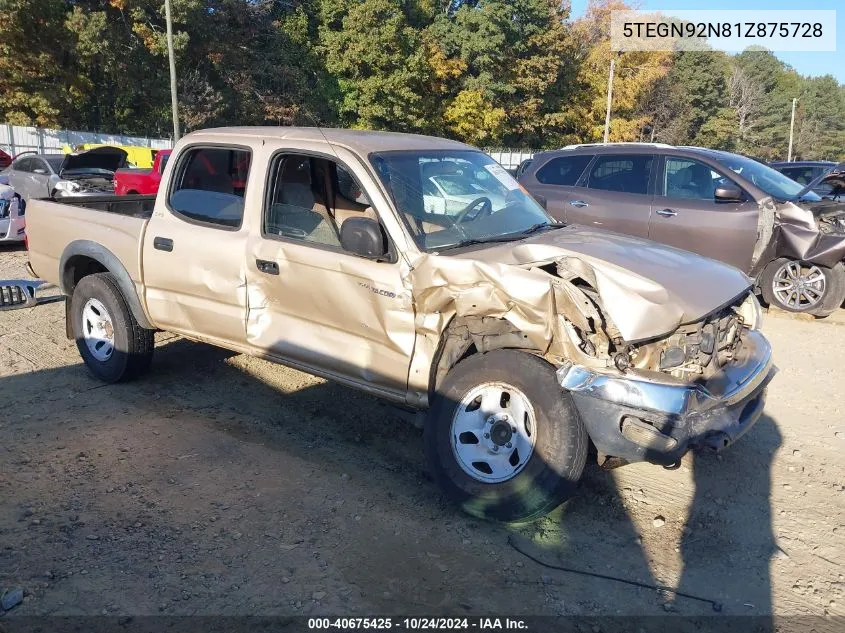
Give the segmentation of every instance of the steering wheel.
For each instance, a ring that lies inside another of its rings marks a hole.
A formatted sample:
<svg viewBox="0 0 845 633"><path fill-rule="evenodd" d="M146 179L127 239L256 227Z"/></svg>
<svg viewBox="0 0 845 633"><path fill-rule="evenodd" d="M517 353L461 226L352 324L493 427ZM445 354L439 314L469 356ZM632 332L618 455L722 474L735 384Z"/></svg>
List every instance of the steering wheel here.
<svg viewBox="0 0 845 633"><path fill-rule="evenodd" d="M492 203L490 199L482 196L472 201L457 214L454 219L455 224L463 223L469 221L474 221L482 217L489 216L493 211ZM474 214L470 215L471 210L479 208Z"/></svg>

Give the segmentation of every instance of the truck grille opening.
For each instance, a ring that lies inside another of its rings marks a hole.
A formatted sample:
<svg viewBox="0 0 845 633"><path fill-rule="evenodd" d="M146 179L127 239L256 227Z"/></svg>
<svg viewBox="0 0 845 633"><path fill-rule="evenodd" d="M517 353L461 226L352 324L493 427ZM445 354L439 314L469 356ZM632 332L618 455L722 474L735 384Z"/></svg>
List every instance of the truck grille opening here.
<svg viewBox="0 0 845 633"><path fill-rule="evenodd" d="M35 288L31 285L19 282L15 283L0 282L0 310L13 309L35 304Z"/></svg>

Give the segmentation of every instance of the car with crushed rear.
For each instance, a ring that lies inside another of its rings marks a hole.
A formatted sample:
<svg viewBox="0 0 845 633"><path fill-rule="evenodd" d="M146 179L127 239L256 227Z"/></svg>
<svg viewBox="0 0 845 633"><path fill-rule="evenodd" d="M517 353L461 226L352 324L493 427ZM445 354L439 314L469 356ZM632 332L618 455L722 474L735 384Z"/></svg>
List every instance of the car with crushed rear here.
<svg viewBox="0 0 845 633"><path fill-rule="evenodd" d="M643 239L557 222L499 165L475 147L433 137L364 131L281 128L219 128L191 133L178 142L165 168L157 196L108 196L32 201L27 209L31 268L66 294L66 326L90 372L107 383L138 378L152 367L155 331L166 331L310 372L385 399L423 427L425 449L434 478L468 513L502 521L526 520L544 514L573 494L589 457L607 468L641 460L671 467L689 450L721 451L750 430L763 411L766 389L775 372L770 345L760 330L761 312L748 277L735 267ZM432 210L427 191L438 176L467 192Z"/></svg>

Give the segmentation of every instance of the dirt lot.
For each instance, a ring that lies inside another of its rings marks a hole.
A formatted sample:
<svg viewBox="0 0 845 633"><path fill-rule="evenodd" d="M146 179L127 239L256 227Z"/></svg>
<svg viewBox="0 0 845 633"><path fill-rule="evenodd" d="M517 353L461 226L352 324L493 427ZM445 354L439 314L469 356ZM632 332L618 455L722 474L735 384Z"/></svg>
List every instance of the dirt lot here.
<svg viewBox="0 0 845 633"><path fill-rule="evenodd" d="M103 386L88 375L73 343L64 338L62 303L0 314L0 586L22 586L27 595L15 614L553 614L712 614L711 605L624 584L544 568L511 548L509 537L550 563L672 587L723 603L723 614L845 614L845 394L845 314L815 322L769 314L765 326L781 370L772 384L765 416L744 439L720 457L687 457L678 471L638 464L608 473L592 468L585 475L580 496L537 524L519 529L483 523L463 515L444 500L426 474L420 433L375 399L287 368L160 334L152 374L130 385ZM0 278L24 277L25 251L0 249Z"/></svg>

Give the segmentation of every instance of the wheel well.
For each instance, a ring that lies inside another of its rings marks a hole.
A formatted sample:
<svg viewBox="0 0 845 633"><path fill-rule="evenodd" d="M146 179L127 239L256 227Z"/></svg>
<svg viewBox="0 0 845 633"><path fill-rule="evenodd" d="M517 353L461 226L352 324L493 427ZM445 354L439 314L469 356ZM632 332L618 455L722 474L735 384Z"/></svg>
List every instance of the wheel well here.
<svg viewBox="0 0 845 633"><path fill-rule="evenodd" d="M75 287L83 277L90 275L109 271L102 263L90 257L83 255L74 255L68 259L63 272L62 281L62 286L69 296L72 294Z"/></svg>
<svg viewBox="0 0 845 633"><path fill-rule="evenodd" d="M133 189L127 191L127 195L136 195L139 193L135 190Z"/></svg>
<svg viewBox="0 0 845 633"><path fill-rule="evenodd" d="M539 352L526 336L505 319L489 317L454 317L444 331L432 364L429 385L429 398L433 397L434 393L450 369L463 360L479 352L487 352L497 349L520 349Z"/></svg>

